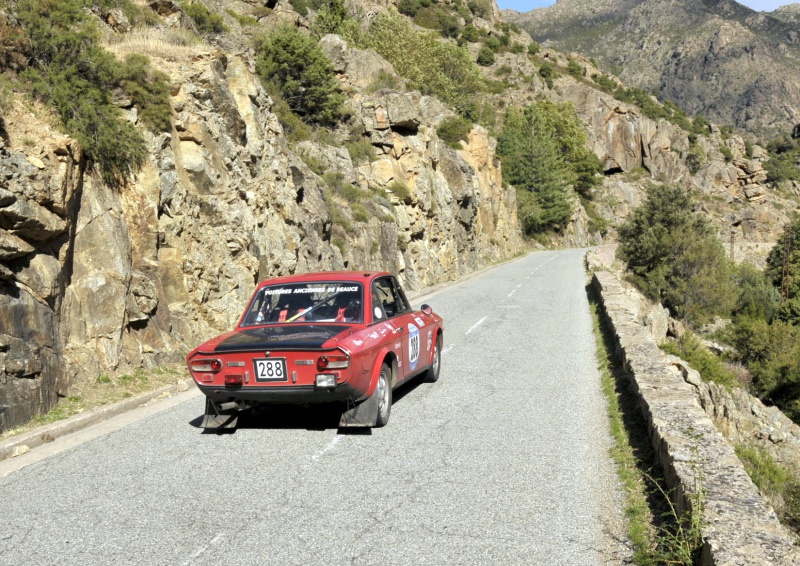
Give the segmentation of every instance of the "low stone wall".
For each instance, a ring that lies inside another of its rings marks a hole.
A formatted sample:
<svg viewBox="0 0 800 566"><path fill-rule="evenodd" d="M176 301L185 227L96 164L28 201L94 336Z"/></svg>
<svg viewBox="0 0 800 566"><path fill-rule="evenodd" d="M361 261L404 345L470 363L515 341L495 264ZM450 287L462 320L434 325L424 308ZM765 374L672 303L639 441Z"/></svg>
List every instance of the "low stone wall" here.
<svg viewBox="0 0 800 566"><path fill-rule="evenodd" d="M631 389L638 397L640 408L648 425L656 457L673 492L673 499L679 512L692 507L690 494L699 486L705 493L703 512L703 538L705 542L701 560L701 565L800 565L800 552L791 533L780 524L775 514L762 497L728 443L699 403L694 383L700 382L699 375L682 361L661 351L646 324L639 316L640 297L631 298L631 293L611 272L599 271L593 275L593 284L601 297L605 317L613 332L617 353L630 380Z"/></svg>

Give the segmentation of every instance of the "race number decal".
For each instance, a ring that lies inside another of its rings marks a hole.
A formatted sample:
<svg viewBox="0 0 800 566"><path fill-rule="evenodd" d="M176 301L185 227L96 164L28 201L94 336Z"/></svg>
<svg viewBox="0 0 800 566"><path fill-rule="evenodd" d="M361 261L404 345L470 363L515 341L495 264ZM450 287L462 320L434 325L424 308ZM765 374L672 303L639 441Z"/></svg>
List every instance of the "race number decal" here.
<svg viewBox="0 0 800 566"><path fill-rule="evenodd" d="M409 341L408 350L410 371L414 371L419 357L420 349L420 336L419 329L413 323L409 323L407 327L409 332Z"/></svg>

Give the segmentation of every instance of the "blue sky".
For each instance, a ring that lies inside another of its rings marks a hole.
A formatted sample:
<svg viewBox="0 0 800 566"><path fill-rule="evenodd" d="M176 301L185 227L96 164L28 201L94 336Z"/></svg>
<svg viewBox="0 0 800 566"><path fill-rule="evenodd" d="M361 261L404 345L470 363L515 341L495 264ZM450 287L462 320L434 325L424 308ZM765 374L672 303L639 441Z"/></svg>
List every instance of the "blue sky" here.
<svg viewBox="0 0 800 566"><path fill-rule="evenodd" d="M549 6L555 4L555 0L497 0L498 6L502 9L514 9L521 12L531 10L535 8ZM736 0L741 4L745 5L755 10L762 11L772 11L780 6L793 3L793 1L779 0Z"/></svg>

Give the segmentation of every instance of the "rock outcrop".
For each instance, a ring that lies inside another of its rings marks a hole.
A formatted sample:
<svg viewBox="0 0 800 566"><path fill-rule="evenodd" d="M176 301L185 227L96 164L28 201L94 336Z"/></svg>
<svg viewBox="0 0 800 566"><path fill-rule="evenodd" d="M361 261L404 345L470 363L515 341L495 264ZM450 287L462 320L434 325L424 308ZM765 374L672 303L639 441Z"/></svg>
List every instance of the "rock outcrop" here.
<svg viewBox="0 0 800 566"><path fill-rule="evenodd" d="M252 72L250 61L241 56L207 52L179 65L164 63L171 74L174 129L169 133L147 136L149 158L133 180L119 191L106 186L93 174L70 139L52 133L29 145L20 142L22 122L19 115L6 117L11 144L0 149L0 431L17 425L103 373L154 367L180 358L197 343L234 325L257 280L283 274L326 269L393 270L410 290L448 280L519 252L514 190L503 185L493 140L482 128L474 128L464 149L456 152L437 139L435 126L449 111L429 97L388 92L353 97L350 106L374 152L374 161L355 165L345 149L316 143L290 150L266 93ZM303 159L313 154L363 193L367 217L357 217L329 186L329 180L313 172ZM374 54L354 53L331 39L346 61L371 57L380 67L389 65ZM362 80L345 61L343 79ZM407 188L407 196L389 191L394 182Z"/></svg>

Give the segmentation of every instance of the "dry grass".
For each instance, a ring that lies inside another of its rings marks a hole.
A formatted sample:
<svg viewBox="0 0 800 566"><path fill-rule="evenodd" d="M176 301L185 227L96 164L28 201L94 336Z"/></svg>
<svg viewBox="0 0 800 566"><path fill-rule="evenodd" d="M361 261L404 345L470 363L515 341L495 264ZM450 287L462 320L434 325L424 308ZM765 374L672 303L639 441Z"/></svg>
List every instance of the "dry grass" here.
<svg viewBox="0 0 800 566"><path fill-rule="evenodd" d="M133 53L143 54L152 57L175 61L186 60L199 55L209 53L214 49L190 31L183 29L161 29L149 27L139 27L132 29L129 33L111 35L104 40L103 47L121 58Z"/></svg>
<svg viewBox="0 0 800 566"><path fill-rule="evenodd" d="M189 376L182 364L157 368L150 371L139 370L132 375L123 375L113 377L102 375L95 382L82 384L72 391L70 396L59 400L58 405L45 414L37 416L24 425L4 432L0 435L0 439L6 439L42 425L65 419L88 410L120 401L138 394L154 390L183 381Z"/></svg>

